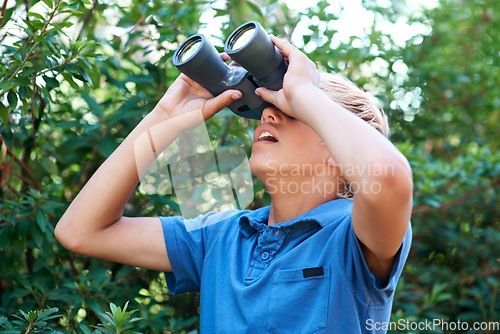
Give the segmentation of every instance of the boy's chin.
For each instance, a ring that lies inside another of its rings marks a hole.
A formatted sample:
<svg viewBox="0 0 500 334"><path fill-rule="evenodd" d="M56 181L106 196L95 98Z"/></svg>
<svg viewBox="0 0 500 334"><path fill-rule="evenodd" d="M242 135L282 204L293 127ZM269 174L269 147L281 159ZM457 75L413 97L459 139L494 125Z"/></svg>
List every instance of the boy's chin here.
<svg viewBox="0 0 500 334"><path fill-rule="evenodd" d="M268 176L277 175L279 171L279 168L277 162L278 161L267 159L253 155L249 158L249 168L251 172L255 175L260 178Z"/></svg>

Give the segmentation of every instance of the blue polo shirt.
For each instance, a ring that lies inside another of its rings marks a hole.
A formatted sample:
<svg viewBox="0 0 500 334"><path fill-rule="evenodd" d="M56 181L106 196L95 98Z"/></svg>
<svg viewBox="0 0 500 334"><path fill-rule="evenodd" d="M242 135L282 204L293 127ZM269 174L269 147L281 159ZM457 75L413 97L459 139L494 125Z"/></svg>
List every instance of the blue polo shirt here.
<svg viewBox="0 0 500 334"><path fill-rule="evenodd" d="M352 201L345 199L338 199L319 206L289 221L267 227L270 207L266 207L253 211L232 210L221 213L212 212L193 219L184 219L180 217L161 217L166 246L173 272L165 274L169 290L173 293L200 292L200 329L202 334L209 333L379 333L372 324L389 321L394 291L408 254L411 241L411 228L409 227L387 284L381 284L367 266L351 223Z"/></svg>

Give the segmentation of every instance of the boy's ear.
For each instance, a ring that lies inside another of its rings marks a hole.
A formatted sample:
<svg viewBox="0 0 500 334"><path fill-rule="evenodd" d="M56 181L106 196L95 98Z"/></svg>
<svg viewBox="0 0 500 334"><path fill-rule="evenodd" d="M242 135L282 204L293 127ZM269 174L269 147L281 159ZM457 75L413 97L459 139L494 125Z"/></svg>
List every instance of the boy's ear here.
<svg viewBox="0 0 500 334"><path fill-rule="evenodd" d="M337 167L337 164L333 158L334 157L329 157L327 160L327 165L330 167Z"/></svg>
<svg viewBox="0 0 500 334"><path fill-rule="evenodd" d="M328 168L334 171L334 175L337 175L337 177L342 177L342 172L340 167L333 158L333 157L330 156L326 161L327 167Z"/></svg>

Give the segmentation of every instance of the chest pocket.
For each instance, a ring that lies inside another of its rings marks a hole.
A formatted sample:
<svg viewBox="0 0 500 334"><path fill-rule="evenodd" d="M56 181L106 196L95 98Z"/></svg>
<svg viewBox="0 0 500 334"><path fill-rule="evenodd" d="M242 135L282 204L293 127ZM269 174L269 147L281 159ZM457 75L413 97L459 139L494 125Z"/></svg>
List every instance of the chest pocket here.
<svg viewBox="0 0 500 334"><path fill-rule="evenodd" d="M298 333L302 334L315 333L321 333L326 326L328 311L331 281L330 276L330 268L326 266L320 267L285 270L276 272L273 279L273 285L270 298L268 317L268 329L271 333L282 334L284 333L289 334Z"/></svg>

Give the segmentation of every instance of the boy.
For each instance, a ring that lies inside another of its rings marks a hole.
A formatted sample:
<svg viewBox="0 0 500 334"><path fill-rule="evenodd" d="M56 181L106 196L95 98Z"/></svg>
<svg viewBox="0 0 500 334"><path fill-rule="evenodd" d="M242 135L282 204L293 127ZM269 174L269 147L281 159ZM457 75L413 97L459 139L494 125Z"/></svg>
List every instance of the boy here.
<svg viewBox="0 0 500 334"><path fill-rule="evenodd" d="M264 182L271 196L271 206L253 211L232 210L221 213L209 213L187 221L181 217L135 218L122 217L123 209L140 176L154 159L150 148L160 151L167 146L185 129L195 127L242 95L233 89L214 97L181 73L155 108L132 132L99 169L74 200L56 227L56 238L68 249L86 255L146 268L165 271L169 290L174 293L201 291L201 333L364 333L381 332L378 325L389 321L393 294L409 250L411 240L412 174L407 160L385 137L387 126L385 119L366 94L349 82L334 75L320 75L312 61L286 41L270 36L289 63L282 90L275 92L260 87L255 92L276 107L264 109L260 125L256 128L250 164L251 171Z"/></svg>

